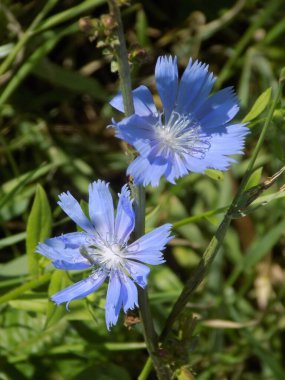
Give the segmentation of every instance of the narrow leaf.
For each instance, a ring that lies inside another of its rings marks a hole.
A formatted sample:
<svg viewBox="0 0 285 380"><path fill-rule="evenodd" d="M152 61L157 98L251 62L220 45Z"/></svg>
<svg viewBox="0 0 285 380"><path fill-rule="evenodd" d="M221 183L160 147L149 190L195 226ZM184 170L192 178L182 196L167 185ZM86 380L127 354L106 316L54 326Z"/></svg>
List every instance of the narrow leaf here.
<svg viewBox="0 0 285 380"><path fill-rule="evenodd" d="M258 185L261 179L262 171L263 171L263 167L259 167L261 168L256 169L251 175L245 187L245 191L248 190L253 187Z"/></svg>
<svg viewBox="0 0 285 380"><path fill-rule="evenodd" d="M256 118L257 117L264 111L268 104L271 98L271 94L272 90L273 89L269 88L263 92L258 98L249 112L244 118L242 121L243 122L248 122Z"/></svg>
<svg viewBox="0 0 285 380"><path fill-rule="evenodd" d="M70 281L67 275L64 271L55 270L52 275L50 283L48 290L48 295L49 297L53 295L57 292L68 286L70 283ZM50 300L48 300L47 313L47 320L46 318L45 328L48 328L56 323L60 320L61 320L64 314L66 314L66 306L64 305L57 305L53 302Z"/></svg>
<svg viewBox="0 0 285 380"><path fill-rule="evenodd" d="M36 193L33 205L28 219L27 228L26 248L27 252L29 272L34 275L39 275L39 268L38 261L40 257L39 255L36 255L35 250L38 243L43 241L50 236L52 221L52 217L50 208L48 200L44 190L40 185L37 185Z"/></svg>
<svg viewBox="0 0 285 380"><path fill-rule="evenodd" d="M207 169L205 172L205 176L206 175L211 178L215 180L223 180L224 178L224 173L218 170L211 169Z"/></svg>

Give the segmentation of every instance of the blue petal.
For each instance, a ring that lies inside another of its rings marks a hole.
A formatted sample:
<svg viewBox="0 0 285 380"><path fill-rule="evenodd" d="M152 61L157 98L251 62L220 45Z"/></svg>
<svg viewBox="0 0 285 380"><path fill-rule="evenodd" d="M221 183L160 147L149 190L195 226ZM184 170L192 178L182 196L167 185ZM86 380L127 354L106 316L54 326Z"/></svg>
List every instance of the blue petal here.
<svg viewBox="0 0 285 380"><path fill-rule="evenodd" d="M153 250L141 250L137 252L125 255L126 258L131 259L138 260L143 263L153 265L157 265L161 264L165 262L163 255L161 251L152 249Z"/></svg>
<svg viewBox="0 0 285 380"><path fill-rule="evenodd" d="M156 139L154 127L158 121L158 117L151 116L147 117L141 117L137 115L133 115L125 119L114 125L116 132L116 137L120 138L136 148L139 153L143 156L147 156L152 146L151 142Z"/></svg>
<svg viewBox="0 0 285 380"><path fill-rule="evenodd" d="M78 282L70 286L65 289L58 292L51 297L52 301L53 301L57 304L59 304L82 298L90 294L98 289L106 279L107 275L104 271L99 270L95 272L90 276L81 281Z"/></svg>
<svg viewBox="0 0 285 380"><path fill-rule="evenodd" d="M185 160L183 160L182 155L175 152L174 153L172 159L172 164L169 168L165 174L166 177L169 182L175 184L175 180L179 178L188 174L188 170L186 166L185 165Z"/></svg>
<svg viewBox="0 0 285 380"><path fill-rule="evenodd" d="M178 85L178 76L177 61L176 57L159 57L156 64L155 71L155 75L157 88L162 102L165 114L165 122L167 122L174 108L175 103L177 95Z"/></svg>
<svg viewBox="0 0 285 380"><path fill-rule="evenodd" d="M201 158L194 157L190 155L186 154L183 154L184 160L184 164L187 169L191 172L196 173L203 173L206 169L211 168L212 168L209 164L207 160L205 160L206 154L205 157L201 159Z"/></svg>
<svg viewBox="0 0 285 380"><path fill-rule="evenodd" d="M132 91L135 111L135 114L142 116L146 116L154 113L155 115L157 112L157 110L154 104L152 96L148 88L144 86L139 86L139 87ZM122 96L121 92L119 92L110 102L111 106L112 106L119 111L124 113L123 97Z"/></svg>
<svg viewBox="0 0 285 380"><path fill-rule="evenodd" d="M135 224L135 216L130 197L130 193L126 184L122 189L121 194L119 194L119 201L117 209L117 213L115 223L115 234L117 239L122 243L126 243L128 240L134 228Z"/></svg>
<svg viewBox="0 0 285 380"><path fill-rule="evenodd" d="M80 205L77 201L71 194L72 193L68 192L66 193L62 193L59 197L60 201L58 203L59 205L68 216L79 226L84 230L87 232L94 232L94 228L86 216L83 212Z"/></svg>
<svg viewBox="0 0 285 380"><path fill-rule="evenodd" d="M86 269L91 267L91 264L86 260L87 262L70 263L62 260L56 260L52 262L55 268L63 270L81 270Z"/></svg>
<svg viewBox="0 0 285 380"><path fill-rule="evenodd" d="M147 285L147 278L151 269L140 263L131 260L127 260L125 264L125 266L127 270L136 283L143 288Z"/></svg>
<svg viewBox="0 0 285 380"><path fill-rule="evenodd" d="M197 109L205 102L212 88L215 81L213 74L208 72L208 66L198 61L192 62L191 58L182 76L180 83L178 94L177 102L176 111L181 114L193 113Z"/></svg>
<svg viewBox="0 0 285 380"><path fill-rule="evenodd" d="M112 271L110 275L109 283L107 292L105 308L105 317L108 330L110 330L111 326L116 324L118 319L119 313L122 306L122 294L121 287L122 287L120 279L117 272L116 271Z"/></svg>
<svg viewBox="0 0 285 380"><path fill-rule="evenodd" d="M107 184L103 181L98 180L89 185L89 212L90 218L95 228L96 232L99 236L101 238L108 241L112 240L114 236L114 209L112 197Z"/></svg>
<svg viewBox="0 0 285 380"><path fill-rule="evenodd" d="M212 133L210 142L211 142L210 148L203 159L197 159L189 156L187 160L187 167L190 171L197 172L202 172L209 168L226 171L232 163L235 162L229 155L242 154L243 149L246 135L250 132L249 129L244 126L244 124L238 124L226 127L222 127L215 129L215 133Z"/></svg>
<svg viewBox="0 0 285 380"><path fill-rule="evenodd" d="M127 170L127 174L133 176L135 185L142 184L146 187L149 183L154 187L158 186L160 179L164 174L167 170L170 163L161 157L157 157L152 163L146 158L141 157L137 157L129 166Z"/></svg>
<svg viewBox="0 0 285 380"><path fill-rule="evenodd" d="M48 239L43 243L39 243L35 251L53 260L54 263L57 262L55 266L59 267L61 261L63 262L61 269L64 269L63 265L67 265L67 263L74 265L74 269L82 269L82 265L87 267L91 265L86 258L81 255L79 250L81 246L86 246L92 244L92 238L87 234L83 232L76 232L59 236L54 238Z"/></svg>
<svg viewBox="0 0 285 380"><path fill-rule="evenodd" d="M133 281L127 276L122 272L120 274L122 289L122 298L124 310L124 312L126 312L130 309L134 309L138 304L138 293L137 288Z"/></svg>
<svg viewBox="0 0 285 380"><path fill-rule="evenodd" d="M234 93L233 89L230 87L217 92L208 98L204 104L195 112L195 116L199 121L199 122L205 129L210 128L217 127L225 124L232 120L237 113L239 109L238 100Z"/></svg>
<svg viewBox="0 0 285 380"><path fill-rule="evenodd" d="M137 258L139 261L139 251L145 251L149 250L149 252L156 251L162 251L166 245L173 237L170 236L172 225L170 224L164 224L141 237L137 240L128 246L128 254L133 253L134 255L138 255Z"/></svg>

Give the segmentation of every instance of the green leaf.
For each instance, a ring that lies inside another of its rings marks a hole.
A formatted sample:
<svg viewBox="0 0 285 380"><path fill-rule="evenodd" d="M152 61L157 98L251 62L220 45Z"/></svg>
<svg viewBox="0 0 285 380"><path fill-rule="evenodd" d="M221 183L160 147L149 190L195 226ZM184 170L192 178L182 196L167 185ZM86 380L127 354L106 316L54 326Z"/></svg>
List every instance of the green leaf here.
<svg viewBox="0 0 285 380"><path fill-rule="evenodd" d="M260 238L255 240L255 242L250 247L240 263L234 270L229 278L227 282L228 286L232 286L235 282L241 273L245 271L250 271L250 269L258 264L266 255L279 240L284 232L285 226L285 219L278 224L272 228Z"/></svg>
<svg viewBox="0 0 285 380"><path fill-rule="evenodd" d="M38 354L46 352L51 347L56 345L60 339L62 339L66 330L66 324L64 321L50 330L46 331L43 330L44 315L41 313L32 314L25 311L17 310L10 308L0 318L0 332L1 340L0 345L1 353L5 353L7 357L13 358L14 362L17 360L24 360L31 354Z"/></svg>
<svg viewBox="0 0 285 380"><path fill-rule="evenodd" d="M47 313L47 320L46 318L45 328L49 328L51 326L55 324L60 320L61 320L64 314L66 314L66 309L65 305L57 305L53 302L50 300L48 300ZM48 291L48 295L49 297L66 287L66 286L70 284L70 281L66 273L66 272L55 270L52 275Z"/></svg>
<svg viewBox="0 0 285 380"><path fill-rule="evenodd" d="M45 273L45 274L37 278L23 284L11 290L0 296L0 304L3 304L9 301L17 298L29 290L31 290L37 288L41 286L50 280L51 274L52 273ZM1 283L1 285L3 281L2 279Z"/></svg>
<svg viewBox="0 0 285 380"><path fill-rule="evenodd" d="M285 228L285 219L273 227L266 233L260 238L255 240L254 244L250 247L247 253L244 257L242 264L244 270L248 270L262 260L267 253L271 250L273 246L277 243L284 232Z"/></svg>
<svg viewBox="0 0 285 380"><path fill-rule="evenodd" d="M260 167L252 173L245 187L245 191L253 187L258 185L260 181L263 169L263 167Z"/></svg>
<svg viewBox="0 0 285 380"><path fill-rule="evenodd" d="M29 216L27 226L27 231L26 246L28 261L29 270L31 274L38 275L39 273L39 268L38 261L40 256L35 253L35 250L38 243L41 242L50 236L52 221L52 216L48 200L44 190L41 185L37 185L35 198L30 215Z"/></svg>
<svg viewBox="0 0 285 380"><path fill-rule="evenodd" d="M205 176L206 175L211 178L215 180L223 180L224 178L224 173L218 170L211 169L207 169L205 172Z"/></svg>
<svg viewBox="0 0 285 380"><path fill-rule="evenodd" d="M261 94L258 98L249 112L244 118L242 121L243 122L248 122L256 118L257 117L264 111L268 104L271 98L271 96L272 88L270 87Z"/></svg>
<svg viewBox="0 0 285 380"><path fill-rule="evenodd" d="M20 300L16 299L18 300L12 300L7 303L14 309L20 310L33 312L35 313L39 313L43 314L45 310L47 301L46 299L40 299L24 300Z"/></svg>
<svg viewBox="0 0 285 380"><path fill-rule="evenodd" d="M26 275L30 272L28 272L27 260L26 255L22 255L4 264L0 264L0 276L4 278L13 277L17 277ZM3 279L0 280L3 281Z"/></svg>
<svg viewBox="0 0 285 380"><path fill-rule="evenodd" d="M0 249L2 249L8 246L16 244L19 242L20 242L26 238L26 232L22 232L11 236L9 236L0 240Z"/></svg>
<svg viewBox="0 0 285 380"><path fill-rule="evenodd" d="M77 72L76 71L68 70L45 59L46 60L40 60L34 67L32 71L36 75L40 78L45 80L55 86L59 86L67 89L76 93L83 94L87 94L91 96L97 100L106 100L106 92L96 79L88 77L85 77Z"/></svg>
<svg viewBox="0 0 285 380"><path fill-rule="evenodd" d="M145 47L149 45L150 43L148 36L148 30L147 32L148 27L148 23L146 15L143 9L139 9L137 13L136 25L136 29L138 41L140 46Z"/></svg>

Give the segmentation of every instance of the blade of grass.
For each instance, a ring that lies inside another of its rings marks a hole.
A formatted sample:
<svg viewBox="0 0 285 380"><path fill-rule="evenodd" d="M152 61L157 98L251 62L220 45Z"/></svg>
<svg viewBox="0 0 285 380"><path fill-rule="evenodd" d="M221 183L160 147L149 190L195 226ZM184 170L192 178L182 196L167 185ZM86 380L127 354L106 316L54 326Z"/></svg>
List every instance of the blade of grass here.
<svg viewBox="0 0 285 380"><path fill-rule="evenodd" d="M237 62L239 57L250 41L252 37L256 30L262 26L268 19L278 8L282 3L280 0L276 0L268 3L266 7L257 15L255 21L251 24L237 44L234 48L232 54L221 71L217 80L215 84L215 88L219 89L222 85L229 77L231 74L232 69Z"/></svg>
<svg viewBox="0 0 285 380"><path fill-rule="evenodd" d="M2 296L0 296L0 304L2 304L16 298L27 291L38 287L46 283L50 280L52 273L53 272L48 272L50 273L46 273L38 278L28 282L8 292Z"/></svg>
<svg viewBox="0 0 285 380"><path fill-rule="evenodd" d="M21 37L18 41L19 42L15 45L13 49L0 66L0 75L4 74L14 61L15 61L16 57L19 52L24 46L30 38L33 32L49 11L57 4L58 0L50 0L45 3L45 4L43 8L38 14L24 34Z"/></svg>
<svg viewBox="0 0 285 380"><path fill-rule="evenodd" d="M59 66L51 62L46 59L42 59L32 68L32 72L38 77L45 80L56 86L61 86L67 89L76 93L84 94L88 94L97 100L105 101L107 97L106 91L104 89L99 83L98 81L92 78L82 76L82 75L75 71L69 70Z"/></svg>
<svg viewBox="0 0 285 380"><path fill-rule="evenodd" d="M69 34L76 32L78 29L77 24L74 24L56 33L54 32L46 32L45 37L45 41L27 60L13 76L2 93L0 97L0 110L2 105L6 102L16 89L23 80L30 72L39 61L43 57L47 55L56 45L60 40L60 39Z"/></svg>
<svg viewBox="0 0 285 380"><path fill-rule="evenodd" d="M82 14L93 9L94 8L106 3L106 0L87 0L65 11L56 14L50 17L44 21L35 29L34 33L38 33L52 28L65 22L71 19L76 18Z"/></svg>

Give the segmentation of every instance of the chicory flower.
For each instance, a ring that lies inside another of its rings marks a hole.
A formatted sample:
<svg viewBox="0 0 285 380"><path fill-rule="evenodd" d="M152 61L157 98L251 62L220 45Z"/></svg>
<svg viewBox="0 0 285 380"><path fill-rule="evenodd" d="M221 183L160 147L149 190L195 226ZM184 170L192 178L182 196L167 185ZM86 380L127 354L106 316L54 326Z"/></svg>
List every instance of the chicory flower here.
<svg viewBox="0 0 285 380"><path fill-rule="evenodd" d="M57 237L49 239L37 246L37 252L51 259L54 266L59 269L66 270L77 270L90 268L91 272L88 277L60 291L51 297L54 303L59 304L82 298L97 290L102 285L106 279L109 279L105 308L106 323L108 329L117 323L119 313L122 307L124 312L138 306L138 293L136 284L143 288L147 285L147 279L150 269L146 264L157 265L164 262L162 252L170 238L171 224L166 224L151 231L128 245L129 238L135 227L135 216L127 184L123 187L119 196L117 211L115 217L113 201L107 183L99 180L89 185L89 220L83 212L78 202L69 192L61 194L59 204L63 211L84 231L70 233Z"/></svg>
<svg viewBox="0 0 285 380"><path fill-rule="evenodd" d="M229 124L239 110L238 101L231 86L215 93L211 94L215 78L208 70L208 66L198 61L190 61L178 83L178 71L176 58L168 57L159 57L155 69L156 84L163 108L162 112L158 111L155 105L151 94L147 87L141 86L133 91L135 113L117 123L113 120L113 126L117 137L135 147L140 155L128 166L127 174L133 177L136 184L157 186L163 176L171 183L190 172L202 173L207 169L227 170L231 163L235 162L231 155L242 153L245 137L249 131L244 124ZM122 95L120 93L109 103L118 110L124 112Z"/></svg>

